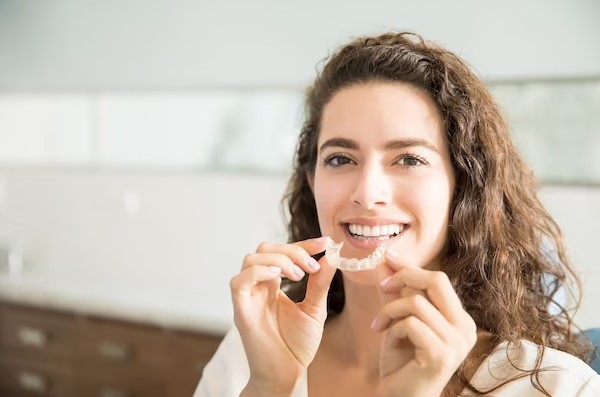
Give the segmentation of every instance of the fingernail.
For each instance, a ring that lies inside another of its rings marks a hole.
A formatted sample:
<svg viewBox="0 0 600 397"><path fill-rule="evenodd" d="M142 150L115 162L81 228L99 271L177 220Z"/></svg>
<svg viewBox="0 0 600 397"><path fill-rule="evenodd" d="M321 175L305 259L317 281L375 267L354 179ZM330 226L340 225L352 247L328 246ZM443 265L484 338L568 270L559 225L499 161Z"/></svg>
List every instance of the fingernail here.
<svg viewBox="0 0 600 397"><path fill-rule="evenodd" d="M376 330L377 322L377 318L375 318L372 322L370 326L370 327L372 330Z"/></svg>
<svg viewBox="0 0 600 397"><path fill-rule="evenodd" d="M391 320L392 319L386 318L380 318L378 315L373 321L370 326L372 330L379 331L384 329L390 324Z"/></svg>
<svg viewBox="0 0 600 397"><path fill-rule="evenodd" d="M313 258L311 256L308 261L308 265L311 269L316 271L320 269L321 268L320 264Z"/></svg>
<svg viewBox="0 0 600 397"><path fill-rule="evenodd" d="M304 277L305 273L304 271L297 266L294 265L293 269L292 270L293 274L299 279L301 279Z"/></svg>
<svg viewBox="0 0 600 397"><path fill-rule="evenodd" d="M381 287L385 287L390 281L392 277L393 276L390 276L386 278L381 281L380 284Z"/></svg>

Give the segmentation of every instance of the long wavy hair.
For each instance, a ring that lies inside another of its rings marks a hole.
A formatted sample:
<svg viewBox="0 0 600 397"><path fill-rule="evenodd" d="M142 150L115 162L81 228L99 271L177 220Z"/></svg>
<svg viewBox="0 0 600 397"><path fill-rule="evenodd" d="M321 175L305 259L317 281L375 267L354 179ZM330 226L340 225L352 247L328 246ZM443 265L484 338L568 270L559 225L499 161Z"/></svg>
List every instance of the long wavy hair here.
<svg viewBox="0 0 600 397"><path fill-rule="evenodd" d="M513 344L524 338L541 346L536 368L519 376L531 376L532 385L547 395L538 378L544 347L552 347L586 360L590 360L590 344L578 338L571 313L579 304L581 283L567 258L560 229L537 198L538 183L512 142L507 124L498 106L483 83L470 69L467 64L452 53L414 34L404 32L357 38L341 47L328 58L313 84L307 91L305 102L305 119L300 133L294 160L294 168L283 203L290 242L321 236L314 197L307 178L314 173L317 159L317 146L323 109L335 93L350 86L375 82L405 83L418 88L430 95L442 116L456 181L454 196L450 209L450 221L443 270L449 277L465 308L475 321L479 329L492 333L495 345L503 340ZM343 310L344 296L342 276L339 270L332 281L328 301L328 312L330 317ZM302 301L306 290L306 280L284 283L284 290L294 301ZM479 394L495 390L478 391L466 380L462 366L449 382ZM575 306L566 309L555 297L560 290L569 292Z"/></svg>

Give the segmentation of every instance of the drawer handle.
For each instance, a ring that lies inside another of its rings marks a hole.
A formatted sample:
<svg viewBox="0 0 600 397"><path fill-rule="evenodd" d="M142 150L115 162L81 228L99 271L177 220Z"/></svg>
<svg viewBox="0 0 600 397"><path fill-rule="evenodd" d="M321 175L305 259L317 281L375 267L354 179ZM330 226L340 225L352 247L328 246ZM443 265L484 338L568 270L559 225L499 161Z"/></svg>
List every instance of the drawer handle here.
<svg viewBox="0 0 600 397"><path fill-rule="evenodd" d="M102 390L101 390L97 397L128 397L128 393L126 391L118 389L107 388Z"/></svg>
<svg viewBox="0 0 600 397"><path fill-rule="evenodd" d="M31 347L40 348L47 347L48 337L47 333L43 330L36 328L27 326L19 327L18 334L18 338L20 342L24 345Z"/></svg>
<svg viewBox="0 0 600 397"><path fill-rule="evenodd" d="M42 375L30 372L23 371L19 373L18 378L19 378L19 382L23 389L34 392L39 393L45 393L47 390L47 381Z"/></svg>
<svg viewBox="0 0 600 397"><path fill-rule="evenodd" d="M99 353L103 358L114 361L126 361L131 358L132 354L131 348L125 345L111 342L104 342L99 345Z"/></svg>

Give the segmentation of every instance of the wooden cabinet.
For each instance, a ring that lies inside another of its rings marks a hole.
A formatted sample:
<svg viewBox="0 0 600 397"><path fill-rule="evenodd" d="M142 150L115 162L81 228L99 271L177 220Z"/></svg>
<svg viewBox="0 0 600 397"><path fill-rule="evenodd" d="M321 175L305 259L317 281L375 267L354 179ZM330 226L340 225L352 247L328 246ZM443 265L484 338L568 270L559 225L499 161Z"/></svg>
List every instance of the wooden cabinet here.
<svg viewBox="0 0 600 397"><path fill-rule="evenodd" d="M85 317L74 314L0 302L0 396L101 397L191 397L199 380L203 367L213 355L223 336L180 331L102 318Z"/></svg>

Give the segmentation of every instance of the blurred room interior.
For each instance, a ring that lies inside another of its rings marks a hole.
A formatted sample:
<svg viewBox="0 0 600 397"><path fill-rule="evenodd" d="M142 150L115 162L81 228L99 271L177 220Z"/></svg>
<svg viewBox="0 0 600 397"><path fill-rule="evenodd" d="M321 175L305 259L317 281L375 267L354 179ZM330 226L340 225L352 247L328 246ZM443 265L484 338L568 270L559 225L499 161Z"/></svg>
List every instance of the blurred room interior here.
<svg viewBox="0 0 600 397"><path fill-rule="evenodd" d="M325 2L245 1L45 1L1 0L0 5L0 327L0 391L14 395L82 396L190 396L219 339L233 323L228 281L239 269L243 256L263 240L286 241L280 206L302 113L302 95L323 55L349 37L391 29L414 31L461 54L486 81L506 113L518 146L540 179L542 200L563 230L571 259L584 280L584 301L575 318L582 329L599 327L600 273L595 251L600 225L600 1L421 1L331 1Z"/></svg>

